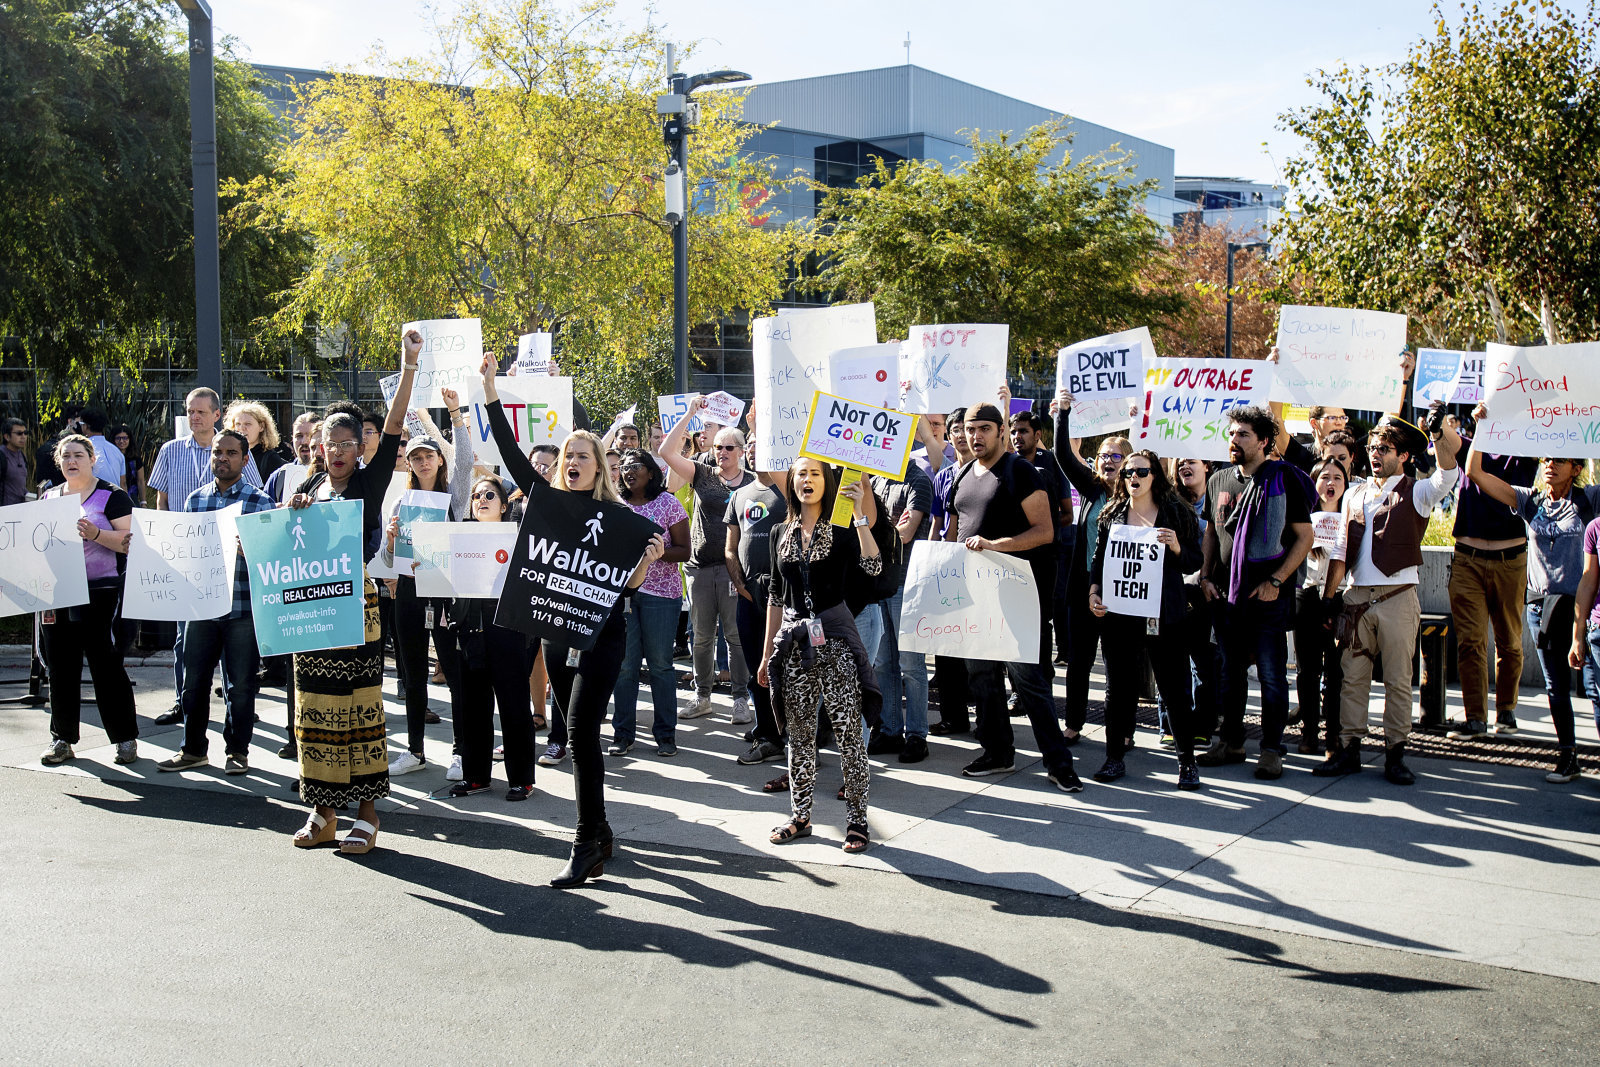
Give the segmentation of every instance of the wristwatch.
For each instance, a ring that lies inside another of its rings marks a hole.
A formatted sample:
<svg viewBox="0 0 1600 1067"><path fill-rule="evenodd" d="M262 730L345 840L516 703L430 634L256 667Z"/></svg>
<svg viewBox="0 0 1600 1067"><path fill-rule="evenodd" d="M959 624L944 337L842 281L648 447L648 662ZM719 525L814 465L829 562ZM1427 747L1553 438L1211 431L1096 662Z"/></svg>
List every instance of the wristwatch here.
<svg viewBox="0 0 1600 1067"><path fill-rule="evenodd" d="M1268 579L1269 583L1276 589L1280 589L1284 583L1283 580L1273 576Z"/></svg>
<svg viewBox="0 0 1600 1067"><path fill-rule="evenodd" d="M863 516L859 516L852 518L851 525L856 528L868 526L869 522L867 518Z"/></svg>

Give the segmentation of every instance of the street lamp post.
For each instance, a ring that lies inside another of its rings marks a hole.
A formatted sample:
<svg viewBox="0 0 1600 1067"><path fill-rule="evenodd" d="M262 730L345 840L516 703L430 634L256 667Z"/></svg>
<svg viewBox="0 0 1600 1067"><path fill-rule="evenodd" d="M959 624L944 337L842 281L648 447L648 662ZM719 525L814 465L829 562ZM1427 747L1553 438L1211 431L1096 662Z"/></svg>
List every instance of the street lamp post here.
<svg viewBox="0 0 1600 1067"><path fill-rule="evenodd" d="M1226 264L1226 297L1224 358L1232 358L1233 314L1234 257L1236 251L1248 249L1267 249L1271 246L1265 242L1251 242L1239 244L1229 241L1227 245Z"/></svg>
<svg viewBox="0 0 1600 1067"><path fill-rule="evenodd" d="M704 85L748 81L751 75L733 70L722 70L690 76L674 70L673 48L669 44L667 55L667 76L670 92L657 97L657 113L665 117L663 134L671 155L665 177L666 218L672 225L674 288L673 320L674 350L674 392L683 393L688 389L688 268L687 227L690 205L687 187L687 137L690 132L690 99L695 90Z"/></svg>
<svg viewBox="0 0 1600 1067"><path fill-rule="evenodd" d="M199 383L222 392L218 215L218 194L214 86L214 57L212 11L207 0L177 0L189 20L189 79L196 316L197 369Z"/></svg>

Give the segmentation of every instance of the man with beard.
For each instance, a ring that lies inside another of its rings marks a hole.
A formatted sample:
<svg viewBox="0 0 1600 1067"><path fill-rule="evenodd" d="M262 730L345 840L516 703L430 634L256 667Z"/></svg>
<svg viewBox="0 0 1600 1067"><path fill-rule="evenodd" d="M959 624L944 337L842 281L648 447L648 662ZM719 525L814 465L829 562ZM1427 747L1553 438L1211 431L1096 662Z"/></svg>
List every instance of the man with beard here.
<svg viewBox="0 0 1600 1067"><path fill-rule="evenodd" d="M1199 765L1213 767L1245 761L1244 718L1250 661L1256 661L1260 688L1262 735L1255 777L1266 780L1281 778L1284 752L1282 738L1288 715L1287 634L1292 626L1292 589L1283 591L1314 544L1310 513L1311 487L1305 474L1287 461L1268 459L1268 448L1278 435L1278 425L1269 410L1251 405L1230 412L1229 452L1233 465L1216 470L1207 481L1208 512L1203 546L1201 591L1217 608L1216 624L1222 660L1222 725L1211 747L1196 757Z"/></svg>

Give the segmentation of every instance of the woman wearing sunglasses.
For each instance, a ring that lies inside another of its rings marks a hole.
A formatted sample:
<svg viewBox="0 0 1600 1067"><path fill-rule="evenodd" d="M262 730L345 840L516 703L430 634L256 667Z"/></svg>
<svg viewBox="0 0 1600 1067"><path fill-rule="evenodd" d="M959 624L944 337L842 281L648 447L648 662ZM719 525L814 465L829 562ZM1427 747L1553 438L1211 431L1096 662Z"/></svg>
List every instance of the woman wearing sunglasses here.
<svg viewBox="0 0 1600 1067"><path fill-rule="evenodd" d="M1102 625L1099 617L1089 610L1088 588L1091 581L1091 567L1099 542L1099 519L1111 497L1126 456L1132 451L1129 439L1115 435L1102 440L1092 469L1077 455L1077 448L1070 435L1069 414L1075 397L1063 389L1054 403L1056 457L1067 477L1082 498L1068 582L1067 600L1070 641L1064 733L1067 744L1076 744L1086 720L1090 675L1098 649L1102 644ZM1111 682L1108 676L1108 704Z"/></svg>
<svg viewBox="0 0 1600 1067"><path fill-rule="evenodd" d="M1124 757L1135 726L1141 648L1146 652L1171 721L1179 759L1178 787L1187 790L1199 789L1200 783L1194 752L1193 706L1187 652L1187 603L1183 577L1198 570L1201 560L1199 528L1192 506L1174 491L1158 456L1150 450L1134 451L1120 468L1118 482L1100 514L1088 599L1090 612L1102 622L1107 676L1106 761L1093 776L1099 782L1112 782L1126 775ZM1101 598L1109 533L1117 525L1155 528L1165 551L1159 616L1152 633L1147 618L1110 613Z"/></svg>

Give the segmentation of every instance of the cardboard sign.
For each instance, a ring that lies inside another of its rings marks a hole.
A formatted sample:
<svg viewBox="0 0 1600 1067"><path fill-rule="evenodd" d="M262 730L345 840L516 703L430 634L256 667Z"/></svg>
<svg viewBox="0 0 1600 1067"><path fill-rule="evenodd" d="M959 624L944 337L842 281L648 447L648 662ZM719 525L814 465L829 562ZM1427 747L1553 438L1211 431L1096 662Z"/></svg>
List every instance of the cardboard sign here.
<svg viewBox="0 0 1600 1067"><path fill-rule="evenodd" d="M658 396L658 414L663 434L669 434L688 415L687 433L698 433L704 430L705 422L704 416L700 414L688 416L689 406L701 393L685 393Z"/></svg>
<svg viewBox="0 0 1600 1067"><path fill-rule="evenodd" d="M818 391L813 398L810 416L799 455L902 480L915 439L916 415L866 404Z"/></svg>
<svg viewBox="0 0 1600 1067"><path fill-rule="evenodd" d="M70 607L89 603L84 544L77 531L81 503L75 495L55 497L0 507L0 617Z"/></svg>
<svg viewBox="0 0 1600 1067"><path fill-rule="evenodd" d="M396 513L399 520L399 529L395 540L394 555L398 561L413 559L413 540L412 527L418 522L441 522L446 521L451 498L448 493L408 489L402 495Z"/></svg>
<svg viewBox="0 0 1600 1067"><path fill-rule="evenodd" d="M504 412L525 456L535 445L550 444L558 448L573 429L573 390L571 378L543 376L502 376L495 379L495 386ZM473 434L474 462L496 466L504 465L490 426L486 406L475 401L468 417L468 427Z"/></svg>
<svg viewBox="0 0 1600 1067"><path fill-rule="evenodd" d="M901 614L897 622L901 650L971 659L1016 662L1038 659L1040 619L1038 596L1031 566L1025 561L1003 552L971 550L956 542L928 541L919 543L908 562Z"/></svg>
<svg viewBox="0 0 1600 1067"><path fill-rule="evenodd" d="M1057 387L1069 391L1078 403L1135 397L1140 394L1145 359L1154 357L1155 352L1144 343L1148 330L1140 329L1076 344L1060 350L1058 354Z"/></svg>
<svg viewBox="0 0 1600 1067"><path fill-rule="evenodd" d="M440 391L443 387L455 390L464 404L470 398L481 398L481 379L478 372L483 353L480 319L475 318L416 320L402 326L401 337L411 330L419 331L423 339L410 406L418 408L446 407Z"/></svg>
<svg viewBox="0 0 1600 1067"><path fill-rule="evenodd" d="M231 611L235 568L238 557L235 523L243 505L231 505L227 522L223 511L195 513L134 509L125 579L122 614L125 618L168 621L193 621L219 618Z"/></svg>
<svg viewBox="0 0 1600 1067"><path fill-rule="evenodd" d="M397 373L379 379L379 385L387 407L392 407L397 393L401 375ZM426 427L415 410L408 409L404 415L407 439L427 435ZM415 390L412 403L416 403Z"/></svg>
<svg viewBox="0 0 1600 1067"><path fill-rule="evenodd" d="M1270 400L1297 404L1337 406L1384 411L1399 411L1404 388L1400 360L1406 344L1407 316L1367 310L1283 305L1280 310L1277 344L1279 357Z"/></svg>
<svg viewBox="0 0 1600 1067"><path fill-rule="evenodd" d="M519 335L517 356L515 362L518 376L533 375L548 375L552 357L552 335L546 331Z"/></svg>
<svg viewBox="0 0 1600 1067"><path fill-rule="evenodd" d="M361 645L364 641L363 505L360 500L320 502L301 509L280 509L239 517L237 530L248 564L253 617L258 646L263 657Z"/></svg>
<svg viewBox="0 0 1600 1067"><path fill-rule="evenodd" d="M835 395L889 409L898 406L900 391L899 370L902 345L898 342L838 350L829 355L824 390Z"/></svg>
<svg viewBox="0 0 1600 1067"><path fill-rule="evenodd" d="M743 401L724 391L720 390L706 396L707 404L700 416L704 421L726 427L736 427L743 416L745 405Z"/></svg>
<svg viewBox="0 0 1600 1067"><path fill-rule="evenodd" d="M592 496L534 484L514 545L494 623L581 651L593 647L622 590L634 572L651 537L661 531L659 526L622 503L595 500Z"/></svg>
<svg viewBox="0 0 1600 1067"><path fill-rule="evenodd" d="M1595 370L1600 366L1600 341L1524 348L1491 343L1488 347L1485 383L1487 416L1478 422L1474 444L1488 453L1531 457L1600 458L1600 392L1594 385Z"/></svg>
<svg viewBox="0 0 1600 1067"><path fill-rule="evenodd" d="M1166 548L1158 541L1158 528L1116 524L1109 527L1100 591L1101 600L1111 613L1148 618L1159 618L1161 613L1162 586Z"/></svg>
<svg viewBox="0 0 1600 1067"><path fill-rule="evenodd" d="M1266 405L1273 378L1273 365L1262 361L1231 359L1160 359L1148 361L1144 370L1145 392L1142 414L1131 438L1136 448L1149 448L1164 456L1227 461L1231 410L1250 405Z"/></svg>
<svg viewBox="0 0 1600 1067"><path fill-rule="evenodd" d="M1314 535L1314 548L1333 549L1340 532L1343 517L1341 512L1316 512L1311 515Z"/></svg>
<svg viewBox="0 0 1600 1067"><path fill-rule="evenodd" d="M877 342L874 306L868 303L782 311L776 316L756 319L751 325L755 384L753 409L757 417L757 466L762 471L785 471L797 456L809 422L811 399L826 379L828 357L837 350L870 346Z"/></svg>
<svg viewBox="0 0 1600 1067"><path fill-rule="evenodd" d="M1426 409L1435 401L1451 403L1468 353L1457 350L1443 350L1422 348L1417 351L1417 363L1413 383L1413 405L1419 409Z"/></svg>
<svg viewBox="0 0 1600 1067"><path fill-rule="evenodd" d="M918 413L945 413L957 407L980 402L998 402L998 389L1006 383L1009 325L1000 324L912 325L903 346L900 367L903 410Z"/></svg>

